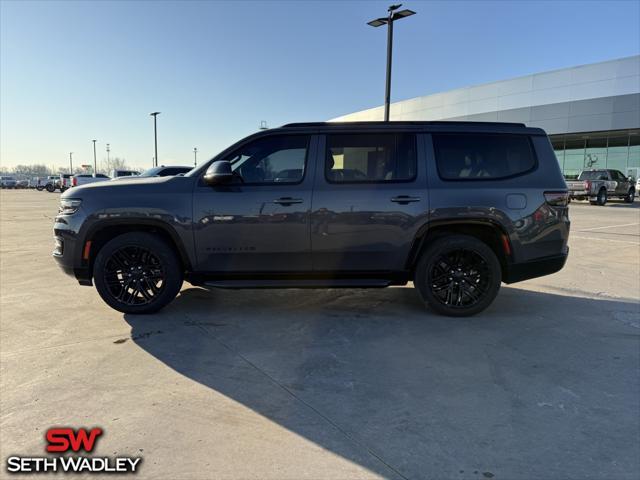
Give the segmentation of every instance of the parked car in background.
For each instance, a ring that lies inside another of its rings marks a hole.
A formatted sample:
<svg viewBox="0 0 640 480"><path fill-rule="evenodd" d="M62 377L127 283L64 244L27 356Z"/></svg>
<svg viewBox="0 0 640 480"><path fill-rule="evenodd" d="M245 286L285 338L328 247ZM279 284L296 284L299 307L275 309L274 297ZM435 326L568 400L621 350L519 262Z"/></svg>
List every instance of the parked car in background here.
<svg viewBox="0 0 640 480"><path fill-rule="evenodd" d="M110 180L110 177L106 175L97 173L95 176L90 174L77 174L72 177L72 182L71 186L76 187L92 183L101 182Z"/></svg>
<svg viewBox="0 0 640 480"><path fill-rule="evenodd" d="M621 171L610 169L595 169L582 171L577 180L567 182L570 196L571 199L582 200L588 199L592 205L605 205L609 198L615 198L622 199L627 203L632 203L634 199L636 188L631 178L626 176Z"/></svg>
<svg viewBox="0 0 640 480"><path fill-rule="evenodd" d="M18 181L14 178L16 177L8 176L1 176L0 179L0 187L3 189L12 189L16 188L17 182Z"/></svg>
<svg viewBox="0 0 640 480"><path fill-rule="evenodd" d="M126 177L137 176L141 173L140 172L133 170L129 170L115 169L110 172L110 178L113 179Z"/></svg>
<svg viewBox="0 0 640 480"><path fill-rule="evenodd" d="M59 189L60 178L59 175L52 175L47 177L46 181L44 184L44 189L48 192L52 193L57 189Z"/></svg>
<svg viewBox="0 0 640 480"><path fill-rule="evenodd" d="M72 179L73 175L69 174L62 174L58 183L59 191L63 192L72 186Z"/></svg>
<svg viewBox="0 0 640 480"><path fill-rule="evenodd" d="M59 213L54 222L54 259L83 285L95 285L102 299L114 309L131 314L151 313L170 303L180 290L184 278L194 285L225 288L307 288L382 287L412 282L425 302L442 315L461 316L473 315L490 306L503 282L512 283L553 273L563 268L568 254L569 219L567 187L546 132L520 124L477 122L338 122L295 124L259 132L236 143L185 175L133 179L71 189L62 195Z"/></svg>
<svg viewBox="0 0 640 480"><path fill-rule="evenodd" d="M29 184L29 181L26 179L19 179L21 180L17 180L16 187L17 188L23 189L28 188Z"/></svg>
<svg viewBox="0 0 640 480"><path fill-rule="evenodd" d="M162 166L154 167L146 170L137 176L125 177L114 178L113 180L133 179L137 178L156 177L160 177L180 175L186 174L187 172L191 171L193 167L181 166L166 166Z"/></svg>

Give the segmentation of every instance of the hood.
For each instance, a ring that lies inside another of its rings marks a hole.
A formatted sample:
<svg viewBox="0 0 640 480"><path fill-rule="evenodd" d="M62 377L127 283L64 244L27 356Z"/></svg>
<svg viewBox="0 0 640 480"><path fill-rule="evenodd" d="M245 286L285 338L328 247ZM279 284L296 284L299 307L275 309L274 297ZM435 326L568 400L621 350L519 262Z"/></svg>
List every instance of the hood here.
<svg viewBox="0 0 640 480"><path fill-rule="evenodd" d="M134 191L142 194L145 190L152 191L162 190L170 186L167 185L179 178L183 179L186 177L130 177L129 181L106 181L96 182L71 188L67 190L62 194L62 198L75 198L85 194L94 195L117 195L129 193L129 191Z"/></svg>

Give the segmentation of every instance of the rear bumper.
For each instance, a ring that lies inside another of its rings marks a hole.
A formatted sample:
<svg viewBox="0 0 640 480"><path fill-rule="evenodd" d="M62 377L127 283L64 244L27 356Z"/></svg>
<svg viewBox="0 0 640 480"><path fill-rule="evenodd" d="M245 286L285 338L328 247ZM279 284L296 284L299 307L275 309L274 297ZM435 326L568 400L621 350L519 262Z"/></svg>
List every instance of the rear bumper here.
<svg viewBox="0 0 640 480"><path fill-rule="evenodd" d="M543 276L558 272L564 267L568 256L568 246L567 252L563 254L554 256L546 257L527 262L512 264L507 267L506 277L502 279L506 283L513 283L529 279Z"/></svg>
<svg viewBox="0 0 640 480"><path fill-rule="evenodd" d="M570 197L574 198L577 197L586 197L591 196L590 192L589 192L585 190L580 190L578 191L570 191L569 193Z"/></svg>

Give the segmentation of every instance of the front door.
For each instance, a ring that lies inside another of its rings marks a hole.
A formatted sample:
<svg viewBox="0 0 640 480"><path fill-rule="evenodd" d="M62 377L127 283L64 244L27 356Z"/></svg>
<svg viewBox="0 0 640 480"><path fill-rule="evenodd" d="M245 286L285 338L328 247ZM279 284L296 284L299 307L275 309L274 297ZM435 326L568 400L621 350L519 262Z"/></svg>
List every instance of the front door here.
<svg viewBox="0 0 640 480"><path fill-rule="evenodd" d="M612 179L616 181L616 185L615 192L616 195L620 195L622 196L627 194L630 186L630 183L628 179L622 172L615 170L611 171L612 175Z"/></svg>
<svg viewBox="0 0 640 480"><path fill-rule="evenodd" d="M231 161L235 177L232 183L222 186L210 187L200 181L194 194L194 235L199 270L203 272L236 273L300 272L311 270L310 231L309 216L313 178L313 173L309 166L313 163L311 143L313 138L309 135L293 135L273 134L251 140L223 159Z"/></svg>
<svg viewBox="0 0 640 480"><path fill-rule="evenodd" d="M426 185L426 165L422 148L413 133L372 132L368 133L332 133L321 137L314 188L311 233L314 272L390 272L403 270L417 231L426 221L428 214L428 201Z"/></svg>

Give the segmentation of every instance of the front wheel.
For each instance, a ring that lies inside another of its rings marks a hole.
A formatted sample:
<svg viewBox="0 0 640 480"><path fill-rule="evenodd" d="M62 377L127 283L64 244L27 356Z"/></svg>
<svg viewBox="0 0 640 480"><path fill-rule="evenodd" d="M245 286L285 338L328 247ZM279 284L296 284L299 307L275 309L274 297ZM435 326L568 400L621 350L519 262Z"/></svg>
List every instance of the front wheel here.
<svg viewBox="0 0 640 480"><path fill-rule="evenodd" d="M635 194L635 192L633 188L631 188L628 193L624 198L624 202L627 203L633 203Z"/></svg>
<svg viewBox="0 0 640 480"><path fill-rule="evenodd" d="M51 184L47 184L45 188L46 188L47 192L52 193L56 190L55 186Z"/></svg>
<svg viewBox="0 0 640 480"><path fill-rule="evenodd" d="M93 276L98 293L109 306L121 312L131 314L144 314L156 312L172 301L180 290L183 280L183 270L174 249L158 236L140 232L133 232L115 237L100 250L95 260Z"/></svg>
<svg viewBox="0 0 640 480"><path fill-rule="evenodd" d="M474 237L463 235L451 235L438 238L432 242L422 254L417 264L414 282L424 301L434 310L443 315L459 317L474 315L486 309L495 299L501 284L501 268L500 263L494 252L488 245Z"/></svg>

